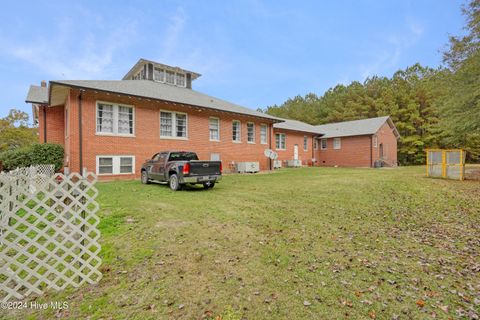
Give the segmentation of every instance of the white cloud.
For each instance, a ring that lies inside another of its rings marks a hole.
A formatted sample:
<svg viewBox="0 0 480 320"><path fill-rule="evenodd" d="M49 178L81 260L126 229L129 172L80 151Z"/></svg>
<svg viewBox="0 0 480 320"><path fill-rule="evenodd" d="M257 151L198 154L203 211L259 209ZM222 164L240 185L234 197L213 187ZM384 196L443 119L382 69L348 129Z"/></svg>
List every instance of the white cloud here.
<svg viewBox="0 0 480 320"><path fill-rule="evenodd" d="M407 50L420 40L424 33L424 28L420 23L408 17L406 25L406 31L399 34L394 34L384 38L385 45L385 49L377 52L374 56L373 60L369 63L360 65L361 76L363 80L377 74L386 69L396 68L405 50Z"/></svg>
<svg viewBox="0 0 480 320"><path fill-rule="evenodd" d="M166 31L165 39L162 44L163 49L162 51L163 53L161 58L162 61L170 59L174 56L175 52L178 51L178 47L179 41L183 31L186 19L187 18L184 10L182 7L178 7L176 13L170 17L170 21Z"/></svg>
<svg viewBox="0 0 480 320"><path fill-rule="evenodd" d="M90 12L83 10L81 18L76 16L75 20L69 17L65 17L59 20L55 28L47 37L41 36L25 41L18 41L19 37L5 38L0 38L0 54L25 62L30 67L36 68L46 75L54 79L95 79L100 77L105 78L109 76L107 70L111 66L114 55L119 50L130 45L130 41L136 32L136 24L135 20L122 21L122 29L115 26L105 29L101 18Z"/></svg>

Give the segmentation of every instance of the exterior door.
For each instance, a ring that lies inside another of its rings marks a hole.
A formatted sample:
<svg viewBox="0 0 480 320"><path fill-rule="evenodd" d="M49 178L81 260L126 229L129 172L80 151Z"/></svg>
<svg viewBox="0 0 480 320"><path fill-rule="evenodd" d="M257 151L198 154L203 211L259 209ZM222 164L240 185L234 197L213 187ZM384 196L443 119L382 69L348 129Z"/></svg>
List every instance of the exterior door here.
<svg viewBox="0 0 480 320"><path fill-rule="evenodd" d="M293 154L294 160L298 160L299 155L298 152L298 144L295 144L294 147L294 156Z"/></svg>
<svg viewBox="0 0 480 320"><path fill-rule="evenodd" d="M379 146L379 153L380 159L384 159L384 156L383 143L380 143Z"/></svg>

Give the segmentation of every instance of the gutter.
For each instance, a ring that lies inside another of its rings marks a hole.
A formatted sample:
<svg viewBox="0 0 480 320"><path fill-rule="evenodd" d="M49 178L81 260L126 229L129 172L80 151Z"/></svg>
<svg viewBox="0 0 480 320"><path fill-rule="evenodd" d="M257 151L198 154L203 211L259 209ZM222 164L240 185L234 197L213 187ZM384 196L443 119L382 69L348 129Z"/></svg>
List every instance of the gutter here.
<svg viewBox="0 0 480 320"><path fill-rule="evenodd" d="M373 146L372 148L373 140L373 135L370 135L370 168L374 167L373 166Z"/></svg>
<svg viewBox="0 0 480 320"><path fill-rule="evenodd" d="M272 140L274 133L273 123L270 127L269 144L269 149L272 150ZM272 171L272 158L271 160L269 156L269 170Z"/></svg>

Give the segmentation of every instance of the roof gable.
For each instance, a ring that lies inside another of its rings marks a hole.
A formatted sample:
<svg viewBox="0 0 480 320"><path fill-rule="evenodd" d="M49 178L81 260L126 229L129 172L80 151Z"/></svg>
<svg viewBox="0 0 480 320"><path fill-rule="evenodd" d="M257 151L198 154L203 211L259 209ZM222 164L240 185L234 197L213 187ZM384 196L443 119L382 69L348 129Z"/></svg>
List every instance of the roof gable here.
<svg viewBox="0 0 480 320"><path fill-rule="evenodd" d="M40 104L47 104L48 102L48 91L47 87L46 87L31 85L28 92L25 102L29 103Z"/></svg>

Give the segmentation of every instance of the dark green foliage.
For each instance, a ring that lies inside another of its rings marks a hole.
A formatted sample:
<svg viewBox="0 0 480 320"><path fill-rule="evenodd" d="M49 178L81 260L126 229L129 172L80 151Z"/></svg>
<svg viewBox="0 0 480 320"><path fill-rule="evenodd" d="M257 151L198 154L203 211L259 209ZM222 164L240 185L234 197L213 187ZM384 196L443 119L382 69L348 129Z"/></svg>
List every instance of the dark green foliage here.
<svg viewBox="0 0 480 320"><path fill-rule="evenodd" d="M444 139L445 143L457 147L465 147L469 152L469 159L478 161L480 157L480 43L480 0L474 0L467 4L463 9L467 24L465 28L466 35L459 37L450 37L450 48L444 53L444 59L451 71L448 76L442 79L446 90L446 93L439 103L442 119L441 124L445 128Z"/></svg>
<svg viewBox="0 0 480 320"><path fill-rule="evenodd" d="M55 165L55 170L58 171L63 167L64 153L63 145L55 144L50 144L34 144L27 147L8 150L0 154L0 159L3 163L4 170L12 170L19 167L25 167L40 164L51 164Z"/></svg>
<svg viewBox="0 0 480 320"><path fill-rule="evenodd" d="M396 72L391 78L381 77L368 78L364 83L354 82L347 86L339 85L327 91L324 95L319 97L314 94L287 100L283 105L279 106L268 107L265 111L272 115L300 120L312 124L319 124L368 118L387 115L391 116L401 135L399 143L399 163L404 164L420 164L424 162L424 148L429 147L435 147L439 145L438 132L438 111L434 104L436 95L438 96L435 77L444 71L423 67L417 64L406 69Z"/></svg>
<svg viewBox="0 0 480 320"><path fill-rule="evenodd" d="M6 117L0 119L0 152L12 149L24 147L35 143L38 139L36 128L29 127L28 123L29 119L28 113L14 109L11 109L9 113Z"/></svg>
<svg viewBox="0 0 480 320"><path fill-rule="evenodd" d="M443 54L447 68L434 69L417 64L398 71L390 78L376 76L366 79L363 83L355 81L348 85L339 85L328 90L321 96L311 93L303 97L299 96L288 100L280 106L274 105L262 110L269 114L281 117L300 120L312 124L319 124L390 115L401 135L398 152L398 159L401 164L422 164L425 160L424 149L429 147L462 148L467 150L468 160L477 162L480 158L480 5L480 0L472 0L463 9L467 24L465 28L468 34L462 37L451 37L449 50Z"/></svg>

